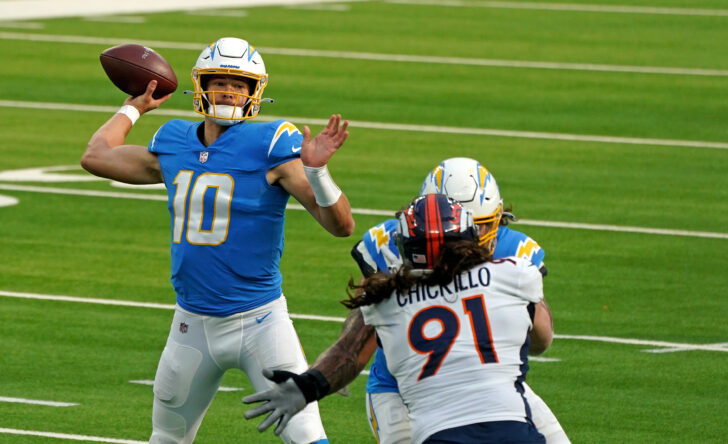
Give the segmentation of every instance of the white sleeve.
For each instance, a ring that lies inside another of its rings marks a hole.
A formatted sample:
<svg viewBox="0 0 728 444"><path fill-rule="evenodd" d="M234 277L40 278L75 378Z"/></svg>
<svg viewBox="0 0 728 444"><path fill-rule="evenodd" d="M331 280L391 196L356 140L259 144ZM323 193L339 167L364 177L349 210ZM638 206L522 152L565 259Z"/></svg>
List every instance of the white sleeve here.
<svg viewBox="0 0 728 444"><path fill-rule="evenodd" d="M543 298L542 274L537 267L528 261L523 261L520 265L522 268L518 278L518 288L522 298L534 303L540 302Z"/></svg>

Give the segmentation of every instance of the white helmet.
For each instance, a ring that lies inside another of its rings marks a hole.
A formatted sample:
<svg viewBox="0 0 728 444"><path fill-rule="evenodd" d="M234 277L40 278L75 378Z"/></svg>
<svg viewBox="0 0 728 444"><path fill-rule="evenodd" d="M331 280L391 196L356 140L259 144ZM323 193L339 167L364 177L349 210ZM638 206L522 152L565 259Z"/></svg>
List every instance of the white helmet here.
<svg viewBox="0 0 728 444"><path fill-rule="evenodd" d="M478 244L486 247L492 255L495 248L497 231L503 212L502 201L497 184L492 174L478 162L469 158L451 158L443 161L430 172L422 184L420 195L435 193L442 193L456 200L473 213L474 222L481 227L481 233Z"/></svg>
<svg viewBox="0 0 728 444"><path fill-rule="evenodd" d="M246 41L238 38L222 38L205 47L198 58L191 75L194 88L193 107L196 112L209 117L218 124L228 126L256 116L259 112L262 94L268 82L268 77L262 58L257 50ZM226 105L216 105L215 100L216 92L207 90L207 78L211 75L238 76L244 79L250 86L249 95L235 93L236 101L234 106Z"/></svg>

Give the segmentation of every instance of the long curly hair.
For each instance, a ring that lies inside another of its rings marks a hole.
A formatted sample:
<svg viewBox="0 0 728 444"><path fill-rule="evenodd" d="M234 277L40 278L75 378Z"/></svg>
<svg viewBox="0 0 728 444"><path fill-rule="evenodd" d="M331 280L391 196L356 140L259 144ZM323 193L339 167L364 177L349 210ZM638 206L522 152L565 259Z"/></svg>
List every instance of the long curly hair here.
<svg viewBox="0 0 728 444"><path fill-rule="evenodd" d="M378 303L391 296L394 291L401 293L406 291L416 284L420 282L428 286L444 286L453 281L454 277L476 265L489 261L491 257L486 249L469 240L456 241L444 243L432 270L413 269L406 266L401 267L396 273L389 275L380 272L372 275L358 285L350 278L347 289L348 298L339 302L350 309Z"/></svg>

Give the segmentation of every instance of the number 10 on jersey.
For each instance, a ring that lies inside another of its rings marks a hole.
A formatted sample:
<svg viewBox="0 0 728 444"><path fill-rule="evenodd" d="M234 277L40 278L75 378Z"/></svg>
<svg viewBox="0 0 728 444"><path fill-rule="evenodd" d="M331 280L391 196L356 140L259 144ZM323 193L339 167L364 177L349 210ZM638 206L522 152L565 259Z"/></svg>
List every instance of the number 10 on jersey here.
<svg viewBox="0 0 728 444"><path fill-rule="evenodd" d="M186 226L186 239L190 244L205 245L219 245L226 241L230 220L230 207L232 199L234 184L233 178L227 174L211 173L204 173L198 176L192 187L193 171L180 170L173 182L176 186L173 202L174 217L173 232L173 243L180 243ZM208 192L214 192L214 196L208 199L204 198ZM211 214L212 221L205 220L205 216ZM212 206L205 212L205 204Z"/></svg>

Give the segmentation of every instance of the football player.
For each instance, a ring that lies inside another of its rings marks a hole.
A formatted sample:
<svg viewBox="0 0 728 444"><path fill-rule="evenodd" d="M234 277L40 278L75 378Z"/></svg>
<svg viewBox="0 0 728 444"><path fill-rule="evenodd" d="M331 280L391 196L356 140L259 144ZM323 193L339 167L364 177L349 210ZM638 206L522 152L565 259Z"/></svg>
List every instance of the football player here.
<svg viewBox="0 0 728 444"><path fill-rule="evenodd" d="M227 369L238 368L246 372L257 391L273 386L260 372L269 367L298 373L308 368L282 294L279 263L283 247L284 212L289 196L294 196L327 231L336 236L349 236L355 226L347 198L336 185L327 170L328 161L346 139L348 122L333 114L323 132L312 138L308 127L301 133L292 123L281 120L264 123L250 122L259 112L268 78L261 54L246 41L236 38L222 38L204 48L192 69L194 111L204 116L204 121L171 120L160 127L147 147L125 144L125 138L139 116L160 106L171 96L153 99L156 82L150 82L144 95L126 99L122 108L93 134L81 162L84 168L98 176L133 184L164 182L168 192L168 206L171 218L171 279L177 303L168 339L160 359L154 383L151 443L191 443ZM319 415L317 404L309 404L281 433L285 443L328 442Z"/></svg>
<svg viewBox="0 0 728 444"><path fill-rule="evenodd" d="M384 354L377 346L373 328L365 325L360 311L354 308L346 319L339 340L320 355L306 375L311 374L318 377L305 382L321 382L319 390L328 383L331 391L339 390L355 378L366 365L375 349L375 358L370 368L366 400L369 424L378 443L386 444L395 443L402 444L411 442L411 432L407 409L401 399L396 381L388 371ZM422 185L420 194L443 193L457 200L472 211L481 234L478 240L497 258L512 256L523 257L536 265L545 277L547 271L543 261L544 253L541 247L527 235L511 229L506 224L515 217L509 213L503 213L502 202L497 184L492 174L475 160L466 158L446 159L429 173ZM370 229L354 247L352 253L365 278L377 272L393 273L403 264L394 241L397 219L390 219ZM523 386L533 414L533 420L549 444L570 443L557 419L542 399L523 382ZM529 354L540 354L549 347L554 333L550 313L544 300L534 305L535 317L530 337ZM245 417L253 417L254 412L262 415L263 411L251 410Z"/></svg>
<svg viewBox="0 0 728 444"><path fill-rule="evenodd" d="M350 288L361 290L344 303L351 309L360 307L366 324L375 327L378 340L408 411L411 425L411 441L415 444L455 443L468 444L497 443L545 443L545 439L534 427L522 384L528 369L527 350L534 312L528 309L542 300L542 275L532 261L514 256L495 260L487 238L491 235L475 225L472 213L461 204L443 194L426 194L415 199L398 217L396 241L404 265L394 274L376 273ZM494 232L498 221L492 220Z"/></svg>

